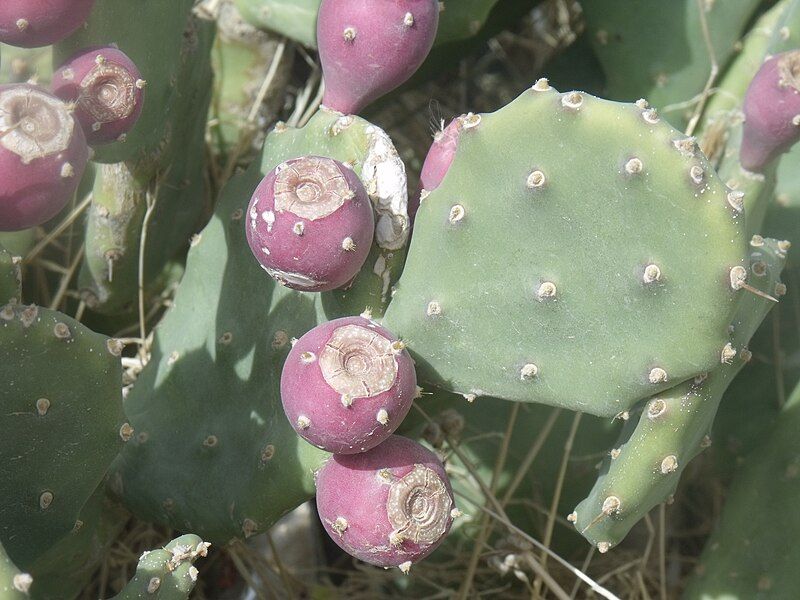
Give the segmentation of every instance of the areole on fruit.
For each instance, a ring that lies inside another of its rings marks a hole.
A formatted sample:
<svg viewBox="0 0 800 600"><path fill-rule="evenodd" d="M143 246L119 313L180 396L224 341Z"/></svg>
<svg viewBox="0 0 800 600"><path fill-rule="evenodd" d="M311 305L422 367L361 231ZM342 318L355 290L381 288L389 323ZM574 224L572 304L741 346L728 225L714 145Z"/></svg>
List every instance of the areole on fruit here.
<svg viewBox="0 0 800 600"><path fill-rule="evenodd" d="M23 163L28 163L34 159L60 153L67 149L72 136L74 121L63 103L51 96L32 87L12 87L0 93L0 145L19 156Z"/></svg>

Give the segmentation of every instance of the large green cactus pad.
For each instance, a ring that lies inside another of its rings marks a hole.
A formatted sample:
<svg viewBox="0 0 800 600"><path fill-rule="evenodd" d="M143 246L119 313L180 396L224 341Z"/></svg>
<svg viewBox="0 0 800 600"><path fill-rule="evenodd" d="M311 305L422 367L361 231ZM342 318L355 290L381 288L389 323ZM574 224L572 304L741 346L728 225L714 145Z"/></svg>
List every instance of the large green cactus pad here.
<svg viewBox="0 0 800 600"><path fill-rule="evenodd" d="M385 317L385 325L405 340L416 359L420 380L466 395L489 395L517 401L534 401L609 417L625 410L640 400L718 365L738 296L734 274L744 270L745 246L742 219L723 185L693 144L642 105L617 104L574 92L561 95L542 81L497 113L467 119L455 160L442 184L422 202L406 267Z"/></svg>
<svg viewBox="0 0 800 600"><path fill-rule="evenodd" d="M81 509L100 483L122 444L123 426L119 348L115 342L93 332L67 316L48 309L11 303L0 308L0 406L0 485L0 541L19 568L26 569L46 550L75 527Z"/></svg>
<svg viewBox="0 0 800 600"><path fill-rule="evenodd" d="M579 504L570 518L581 533L602 552L619 543L633 526L652 508L667 499L675 490L682 472L691 459L711 442L704 437L709 433L722 397L734 377L745 365L751 355L747 347L750 339L774 303L751 292L742 298L732 328L730 343L719 365L713 371L692 381L683 383L651 398L629 419L616 446L605 460L597 481L587 498ZM775 295L785 258L785 243L754 238L749 271L754 285L764 294Z"/></svg>

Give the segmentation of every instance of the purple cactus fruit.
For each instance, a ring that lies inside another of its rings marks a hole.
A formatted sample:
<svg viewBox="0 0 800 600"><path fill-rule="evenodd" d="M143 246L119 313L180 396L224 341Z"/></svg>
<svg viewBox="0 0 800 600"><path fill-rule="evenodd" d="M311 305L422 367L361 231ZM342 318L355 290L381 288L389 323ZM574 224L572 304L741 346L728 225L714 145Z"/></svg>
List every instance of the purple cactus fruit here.
<svg viewBox="0 0 800 600"><path fill-rule="evenodd" d="M137 67L127 55L113 47L95 47L82 50L70 58L53 75L52 92L63 100L75 103L75 115L82 127L90 146L121 140L133 128L141 113L144 101L144 82Z"/></svg>
<svg viewBox="0 0 800 600"><path fill-rule="evenodd" d="M338 161L328 158L310 156L286 161L268 174L257 187L249 203L246 230L249 245L258 262L273 278L290 288L308 291L328 291L347 285L357 274L367 258L374 234L374 218L371 202L363 185L354 172Z"/></svg>
<svg viewBox="0 0 800 600"><path fill-rule="evenodd" d="M432 452L410 439L394 435L375 448L362 454L332 456L316 475L316 499L319 516L328 534L344 551L365 562L382 567L397 566L406 571L415 563L431 553L446 536L457 513L449 480L441 462Z"/></svg>
<svg viewBox="0 0 800 600"><path fill-rule="evenodd" d="M403 343L382 327L363 317L345 317L317 326L299 339L292 348L284 364L281 380L281 396L285 413L297 433L312 444L330 452L345 454L362 452L375 447L391 435L405 418L417 393L414 364Z"/></svg>
<svg viewBox="0 0 800 600"><path fill-rule="evenodd" d="M94 0L1 0L0 5L0 42L15 46L29 48L51 45L64 39L85 23L93 7Z"/></svg>
<svg viewBox="0 0 800 600"><path fill-rule="evenodd" d="M744 102L745 120L740 155L741 164L746 169L757 172L762 170L778 156L786 151L800 139L800 50L794 50L771 57L764 62L748 87Z"/></svg>
<svg viewBox="0 0 800 600"><path fill-rule="evenodd" d="M74 195L87 163L89 153L83 132L64 102L35 86L27 84L0 85L0 231L12 231L28 228L45 222L56 215Z"/></svg>
<svg viewBox="0 0 800 600"><path fill-rule="evenodd" d="M428 55L435 39L439 16L439 0L322 0L318 17L317 36L325 83L323 103L326 107L347 114L354 114L376 99L407 81Z"/></svg>
<svg viewBox="0 0 800 600"><path fill-rule="evenodd" d="M437 188L443 180L454 159L463 127L462 122L469 116L463 115L452 120L444 129L437 132L423 164L420 176L420 191L409 203L409 215L412 220L415 216L423 194L430 192Z"/></svg>

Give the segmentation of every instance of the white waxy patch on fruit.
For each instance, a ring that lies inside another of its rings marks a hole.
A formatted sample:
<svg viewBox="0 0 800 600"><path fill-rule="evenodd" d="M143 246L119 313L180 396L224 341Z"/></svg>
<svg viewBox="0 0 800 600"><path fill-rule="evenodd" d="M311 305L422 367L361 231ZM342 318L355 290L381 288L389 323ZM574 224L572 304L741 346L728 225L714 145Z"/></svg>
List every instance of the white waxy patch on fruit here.
<svg viewBox="0 0 800 600"><path fill-rule="evenodd" d="M312 289L325 284L328 282L315 280L303 274L273 269L262 265L262 268L272 277L282 284L290 284L296 289Z"/></svg>
<svg viewBox="0 0 800 600"><path fill-rule="evenodd" d="M28 87L16 87L0 92L0 145L19 156L25 165L33 160L62 152L67 149L71 141L75 124L64 103L39 90Z"/></svg>
<svg viewBox="0 0 800 600"><path fill-rule="evenodd" d="M343 32L343 39L347 42L353 42L355 39L357 34L357 30L353 27L346 27Z"/></svg>
<svg viewBox="0 0 800 600"><path fill-rule="evenodd" d="M303 235L305 230L305 226L303 222L299 222L295 223L292 229L294 234L298 236L302 236Z"/></svg>
<svg viewBox="0 0 800 600"><path fill-rule="evenodd" d="M662 383L667 381L667 374L665 370L659 367L655 367L649 372L648 376L649 382L655 384Z"/></svg>
<svg viewBox="0 0 800 600"><path fill-rule="evenodd" d="M270 211L264 211L260 214L262 219L267 225L267 231L271 232L275 222L276 218L274 212Z"/></svg>
<svg viewBox="0 0 800 600"><path fill-rule="evenodd" d="M18 30L21 31L25 31L29 26L29 22L28 20L23 18L20 18L16 20L15 24Z"/></svg>
<svg viewBox="0 0 800 600"><path fill-rule="evenodd" d="M648 284L660 281L662 275L660 268L654 264L650 264L645 267L643 275L643 279L644 283Z"/></svg>
<svg viewBox="0 0 800 600"><path fill-rule="evenodd" d="M619 512L621 506L621 502L619 498L615 496L608 496L604 501L602 507L602 512L607 515L611 515Z"/></svg>
<svg viewBox="0 0 800 600"><path fill-rule="evenodd" d="M526 183L527 187L533 189L542 187L546 182L546 178L543 172L539 170L534 170L527 176Z"/></svg>
<svg viewBox="0 0 800 600"><path fill-rule="evenodd" d="M635 157L628 160L625 165L625 172L632 175L640 173L643 169L643 164L641 159Z"/></svg>
<svg viewBox="0 0 800 600"><path fill-rule="evenodd" d="M387 503L387 513L390 523L393 528L392 534L423 546L435 543L445 534L451 518L452 501L445 484L436 472L422 464L416 464L411 472L401 478L397 478L391 483Z"/></svg>
<svg viewBox="0 0 800 600"><path fill-rule="evenodd" d="M108 123L124 119L131 115L136 107L136 80L127 69L98 55L95 67L80 81L81 93L78 100L79 106L92 116L98 124Z"/></svg>
<svg viewBox="0 0 800 600"><path fill-rule="evenodd" d="M562 96L561 102L564 107L568 109L575 110L579 109L582 105L584 100L584 96L580 93L576 91L572 91Z"/></svg>
<svg viewBox="0 0 800 600"><path fill-rule="evenodd" d="M410 561L406 561L398 565L398 567L403 574L407 574L409 573L412 566L412 562Z"/></svg>
<svg viewBox="0 0 800 600"><path fill-rule="evenodd" d="M351 237L348 237L344 238L341 245L344 250L347 251L353 251L356 249L356 245L352 238Z"/></svg>
<svg viewBox="0 0 800 600"><path fill-rule="evenodd" d="M404 16L404 21L403 19L404 24L408 27L412 27L414 24L414 17L412 13L411 12L407 12Z"/></svg>
<svg viewBox="0 0 800 600"><path fill-rule="evenodd" d="M316 361L316 356L313 352L307 351L300 354L300 359L303 364L308 364L312 363Z"/></svg>
<svg viewBox="0 0 800 600"><path fill-rule="evenodd" d="M463 206L459 204L456 204L451 207L448 218L449 222L453 224L460 222L464 218L465 214L465 210Z"/></svg>
<svg viewBox="0 0 800 600"><path fill-rule="evenodd" d="M296 424L299 429L304 430L310 428L311 422L309 418L301 414L296 420Z"/></svg>
<svg viewBox="0 0 800 600"><path fill-rule="evenodd" d="M70 162L66 162L61 165L60 176L63 178L70 178L74 177L75 173L74 168Z"/></svg>
<svg viewBox="0 0 800 600"><path fill-rule="evenodd" d="M352 406L354 400L352 396L348 394L342 394L340 398L340 401L342 405L346 408L348 408Z"/></svg>
<svg viewBox="0 0 800 600"><path fill-rule="evenodd" d="M307 157L285 163L278 170L273 188L275 210L279 212L289 212L299 217L313 221L333 214L348 200L355 196L340 168L331 158Z"/></svg>
<svg viewBox="0 0 800 600"><path fill-rule="evenodd" d="M647 410L648 419L653 420L657 419L665 413L667 409L667 405L665 401L661 399L655 399L649 403Z"/></svg>
<svg viewBox="0 0 800 600"><path fill-rule="evenodd" d="M386 250L397 250L405 246L410 232L409 227L407 177L404 164L391 139L381 128L372 125L365 128L369 143L361 171L361 178L376 213L375 241L378 246Z"/></svg>
<svg viewBox="0 0 800 600"><path fill-rule="evenodd" d="M336 328L320 354L319 365L324 378L330 387L338 393L351 399L371 397L389 390L395 382L398 369L391 341L373 330L359 325L347 325Z"/></svg>
<svg viewBox="0 0 800 600"><path fill-rule="evenodd" d="M676 455L669 455L663 459L660 466L660 470L662 474L669 474L675 472L678 468L678 461Z"/></svg>

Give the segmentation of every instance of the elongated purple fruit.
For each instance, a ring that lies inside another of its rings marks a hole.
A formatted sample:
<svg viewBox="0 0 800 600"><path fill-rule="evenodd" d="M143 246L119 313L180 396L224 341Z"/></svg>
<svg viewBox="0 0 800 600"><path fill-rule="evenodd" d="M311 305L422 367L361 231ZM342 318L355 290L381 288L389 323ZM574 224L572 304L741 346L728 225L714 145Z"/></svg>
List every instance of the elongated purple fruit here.
<svg viewBox="0 0 800 600"><path fill-rule="evenodd" d="M407 81L422 63L430 51L437 31L439 15L439 0L322 0L318 18L318 43L325 84L323 103L326 107L347 114L355 114L371 102Z"/></svg>
<svg viewBox="0 0 800 600"><path fill-rule="evenodd" d="M88 149L83 132L65 103L36 86L26 84L0 85L0 231L12 231L28 228L45 222L57 214L74 195L88 160Z"/></svg>
<svg viewBox="0 0 800 600"><path fill-rule="evenodd" d="M308 291L325 291L342 287L353 279L365 262L374 236L374 219L372 206L362 183L353 171L338 161L328 158L310 156L290 160L278 166L261 181L250 201L246 226L247 239L255 258L270 275L287 287Z"/></svg>
<svg viewBox="0 0 800 600"><path fill-rule="evenodd" d="M442 130L437 132L423 164L420 176L420 189L417 195L409 203L409 216L413 219L418 209L423 195L434 190L440 185L453 161L463 127L464 121L469 119L470 115L463 115L454 119Z"/></svg>
<svg viewBox="0 0 800 600"><path fill-rule="evenodd" d="M318 473L316 480L318 513L328 534L347 553L370 564L386 567L396 566L406 571L415 563L431 553L446 536L457 513L450 484L443 465L433 453L410 439L394 435L369 452L352 455L333 455Z"/></svg>
<svg viewBox="0 0 800 600"><path fill-rule="evenodd" d="M800 139L800 50L794 50L771 57L763 64L753 79L746 93L744 104L745 119L740 156L742 167L752 171L761 171L778 156L786 151Z"/></svg>
<svg viewBox="0 0 800 600"><path fill-rule="evenodd" d="M417 393L414 364L403 343L382 327L364 317L345 317L317 326L299 339L294 345L284 364L281 380L281 396L285 413L298 434L311 443L330 452L348 454L366 451L380 444L395 431L407 414Z"/></svg>
<svg viewBox="0 0 800 600"><path fill-rule="evenodd" d="M55 95L66 101L75 103L75 115L82 127L90 145L97 145L123 139L125 134L132 129L139 117L143 108L145 83L137 67L127 55L112 46L83 49L66 61L53 75L52 91Z"/></svg>
<svg viewBox="0 0 800 600"><path fill-rule="evenodd" d="M0 5L0 42L26 48L51 45L66 38L86 21L93 7L94 0L1 0Z"/></svg>

